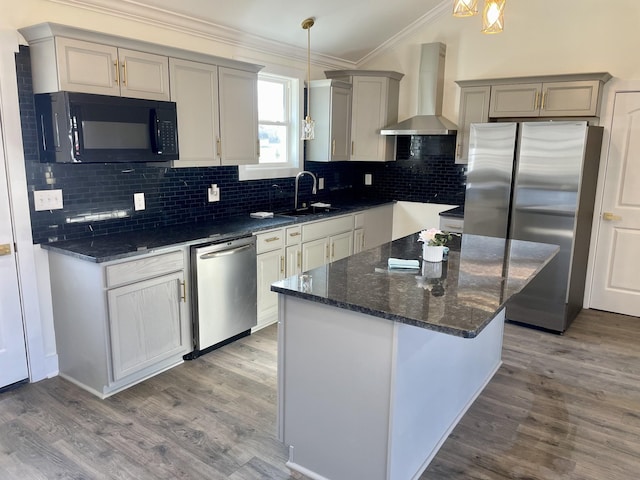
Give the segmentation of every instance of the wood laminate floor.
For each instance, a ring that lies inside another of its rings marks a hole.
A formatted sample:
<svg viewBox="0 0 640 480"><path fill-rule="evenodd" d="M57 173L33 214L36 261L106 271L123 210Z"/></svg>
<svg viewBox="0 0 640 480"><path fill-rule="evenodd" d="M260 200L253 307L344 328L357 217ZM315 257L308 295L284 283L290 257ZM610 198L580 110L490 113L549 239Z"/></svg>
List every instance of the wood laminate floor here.
<svg viewBox="0 0 640 480"><path fill-rule="evenodd" d="M276 406L276 329L275 325L197 359L186 363L103 401L58 377L0 394L0 480L24 479L289 479L285 449L275 438ZM640 478L640 319L594 311L584 311L563 337L510 324L506 326L502 367L447 440L421 479L533 479L628 480Z"/></svg>

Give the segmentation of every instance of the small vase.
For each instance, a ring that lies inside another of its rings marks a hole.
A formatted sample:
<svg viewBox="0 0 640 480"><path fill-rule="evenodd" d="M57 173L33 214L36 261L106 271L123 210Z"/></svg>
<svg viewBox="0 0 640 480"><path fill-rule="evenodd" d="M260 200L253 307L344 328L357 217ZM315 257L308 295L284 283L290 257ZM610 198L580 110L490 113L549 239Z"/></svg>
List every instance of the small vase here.
<svg viewBox="0 0 640 480"><path fill-rule="evenodd" d="M443 256L444 246L430 246L424 243L423 248L423 260L429 262L440 262L443 260Z"/></svg>

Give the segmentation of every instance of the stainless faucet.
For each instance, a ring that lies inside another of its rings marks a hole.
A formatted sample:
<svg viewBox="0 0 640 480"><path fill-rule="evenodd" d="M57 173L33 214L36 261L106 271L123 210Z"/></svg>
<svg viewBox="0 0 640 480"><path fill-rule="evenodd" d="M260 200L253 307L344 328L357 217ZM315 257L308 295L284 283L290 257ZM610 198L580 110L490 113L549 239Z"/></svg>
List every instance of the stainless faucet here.
<svg viewBox="0 0 640 480"><path fill-rule="evenodd" d="M298 199L299 185L299 181L300 177L306 174L310 175L313 179L313 183L312 194L315 195L317 191L316 188L317 181L316 177L312 172L306 171L301 171L296 175L295 180L294 204L294 210L298 210Z"/></svg>

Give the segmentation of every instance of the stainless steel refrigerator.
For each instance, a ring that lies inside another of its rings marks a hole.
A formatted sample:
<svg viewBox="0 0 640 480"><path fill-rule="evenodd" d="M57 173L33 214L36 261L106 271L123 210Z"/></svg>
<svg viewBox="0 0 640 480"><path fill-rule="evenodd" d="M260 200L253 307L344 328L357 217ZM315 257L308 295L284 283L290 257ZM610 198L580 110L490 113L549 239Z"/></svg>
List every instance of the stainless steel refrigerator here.
<svg viewBox="0 0 640 480"><path fill-rule="evenodd" d="M582 121L471 124L471 129L463 232L482 235L555 244L560 245L560 252L540 273L536 278L507 304L506 315L508 320L540 327L557 332L564 332L582 308L598 169L603 129L589 125Z"/></svg>

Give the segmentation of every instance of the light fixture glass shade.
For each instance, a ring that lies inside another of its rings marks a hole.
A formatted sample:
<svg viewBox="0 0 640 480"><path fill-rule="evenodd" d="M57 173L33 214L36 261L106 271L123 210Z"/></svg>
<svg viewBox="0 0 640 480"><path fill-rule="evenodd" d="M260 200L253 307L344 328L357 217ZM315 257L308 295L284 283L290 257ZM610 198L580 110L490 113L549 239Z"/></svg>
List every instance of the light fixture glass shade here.
<svg viewBox="0 0 640 480"><path fill-rule="evenodd" d="M314 131L315 123L310 116L306 116L304 120L302 120L302 131L301 140L313 140L315 136Z"/></svg>
<svg viewBox="0 0 640 480"><path fill-rule="evenodd" d="M482 33L488 34L499 33L503 31L504 27L504 19L503 17L506 0L485 0L485 3L482 16L483 24Z"/></svg>
<svg viewBox="0 0 640 480"><path fill-rule="evenodd" d="M475 15L478 13L477 0L454 0L453 13L453 17L466 17Z"/></svg>

